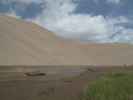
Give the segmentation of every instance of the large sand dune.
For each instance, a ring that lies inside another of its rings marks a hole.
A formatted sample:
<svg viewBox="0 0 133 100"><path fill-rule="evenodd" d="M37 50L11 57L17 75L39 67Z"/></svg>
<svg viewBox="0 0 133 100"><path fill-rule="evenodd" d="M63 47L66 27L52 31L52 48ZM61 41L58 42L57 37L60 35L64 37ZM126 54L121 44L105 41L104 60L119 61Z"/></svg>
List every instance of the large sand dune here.
<svg viewBox="0 0 133 100"><path fill-rule="evenodd" d="M93 44L95 43L84 44L73 42L64 41L55 36L53 33L47 30L42 28L35 24L27 22L10 17L4 16L0 16L0 65L125 65L123 64L132 65L133 63L133 47L132 45L122 44Z"/></svg>

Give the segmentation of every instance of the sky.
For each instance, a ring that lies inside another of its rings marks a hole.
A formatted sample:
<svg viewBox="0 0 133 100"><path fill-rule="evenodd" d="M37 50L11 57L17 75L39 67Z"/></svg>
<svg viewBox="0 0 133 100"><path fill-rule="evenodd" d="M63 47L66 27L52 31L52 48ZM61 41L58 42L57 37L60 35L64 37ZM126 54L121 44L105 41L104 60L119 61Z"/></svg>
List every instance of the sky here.
<svg viewBox="0 0 133 100"><path fill-rule="evenodd" d="M117 42L122 43L133 43L133 0L0 0L0 13L15 17L36 23L49 30L53 32L57 35L64 38L75 39L79 39L84 42L88 42L109 43L113 43Z"/></svg>

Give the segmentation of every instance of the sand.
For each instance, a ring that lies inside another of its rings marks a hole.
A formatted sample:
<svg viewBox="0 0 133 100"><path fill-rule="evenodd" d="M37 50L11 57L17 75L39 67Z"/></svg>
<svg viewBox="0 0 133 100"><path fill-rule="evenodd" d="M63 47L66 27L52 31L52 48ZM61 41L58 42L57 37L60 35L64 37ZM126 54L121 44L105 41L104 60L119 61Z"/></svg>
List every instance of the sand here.
<svg viewBox="0 0 133 100"><path fill-rule="evenodd" d="M122 71L120 70L127 71L132 71L133 69L132 67L128 67L128 65L133 65L133 45L125 44L102 44L90 43L84 44L74 41L64 40L58 37L53 33L35 24L14 18L6 16L0 16L0 100L80 100L84 90L88 85L92 81L102 76L107 72ZM35 73L37 72L42 73L37 75L25 74L28 73Z"/></svg>
<svg viewBox="0 0 133 100"><path fill-rule="evenodd" d="M133 63L133 45L125 44L100 44L92 43L84 44L77 42L64 40L58 37L53 33L44 28L41 27L35 24L18 19L6 16L0 16L0 65L99 65L132 65Z"/></svg>
<svg viewBox="0 0 133 100"><path fill-rule="evenodd" d="M0 99L3 100L82 100L79 98L81 98L83 94L86 87L88 87L91 82L96 79L99 78L108 72L132 71L133 71L133 67L89 67L84 69L86 70L83 71L75 70L74 75L73 72L66 71L62 73L60 73L60 75L56 73L46 74L46 76L25 76L25 71L41 70L41 71L46 73L45 66L41 66L43 67L31 68L24 71L19 70L17 71L12 70L12 69L16 69L16 67L9 67L3 68L5 67L0 67L1 72L0 73ZM57 69L59 68L60 70L60 67L57 67ZM71 74L73 75L68 75Z"/></svg>

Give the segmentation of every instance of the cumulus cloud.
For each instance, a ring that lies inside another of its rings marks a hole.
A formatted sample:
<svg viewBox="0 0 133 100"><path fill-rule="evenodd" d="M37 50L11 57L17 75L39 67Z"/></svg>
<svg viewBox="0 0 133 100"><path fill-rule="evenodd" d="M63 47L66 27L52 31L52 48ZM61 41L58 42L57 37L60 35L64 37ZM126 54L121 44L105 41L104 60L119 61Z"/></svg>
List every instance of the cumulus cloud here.
<svg viewBox="0 0 133 100"><path fill-rule="evenodd" d="M36 23L40 24L40 25L45 27L54 32L58 35L67 38L74 38L84 40L85 38L86 42L88 40L102 42L116 42L120 40L119 35L126 33L124 32L133 32L131 29L128 29L121 25L123 23L128 23L129 20L126 18L122 16L116 17L115 18L105 17L102 15L93 16L89 14L77 14L73 13L75 10L77 6L78 5L71 0L56 0L54 3L53 0L45 0L46 6L42 14L39 15L36 19ZM123 38L125 38L124 34L123 36ZM118 35L114 35L117 34L119 34Z"/></svg>
<svg viewBox="0 0 133 100"><path fill-rule="evenodd" d="M36 23L56 33L56 35L66 38L80 39L84 41L106 42L128 42L132 40L133 42L133 29L127 28L122 25L123 23L127 23L131 21L127 18L122 16L116 17L112 17L100 15L93 16L90 14L75 14L74 12L76 9L78 5L77 2L79 0L39 0L38 3L42 3L43 9L42 13L41 13L34 19L26 19ZM32 2L37 2L37 0L12 0L13 1L18 1L31 3ZM121 0L108 0L108 2L117 3L121 2L119 1Z"/></svg>
<svg viewBox="0 0 133 100"><path fill-rule="evenodd" d="M121 0L107 0L107 2L117 4L119 4Z"/></svg>
<svg viewBox="0 0 133 100"><path fill-rule="evenodd" d="M21 19L21 16L16 15L16 12L12 11L14 10L9 10L11 11L4 13L4 15L17 18L17 19Z"/></svg>

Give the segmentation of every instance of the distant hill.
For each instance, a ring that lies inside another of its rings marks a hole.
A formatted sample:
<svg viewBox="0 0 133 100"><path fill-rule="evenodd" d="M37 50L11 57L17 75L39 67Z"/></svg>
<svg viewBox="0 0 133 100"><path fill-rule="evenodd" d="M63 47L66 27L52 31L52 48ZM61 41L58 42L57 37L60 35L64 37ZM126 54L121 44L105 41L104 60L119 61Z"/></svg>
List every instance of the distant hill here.
<svg viewBox="0 0 133 100"><path fill-rule="evenodd" d="M5 16L0 16L0 65L125 65L125 64L129 65L133 64L133 47L132 45L124 44L96 44L94 43L82 44L78 42L72 42L64 40L64 41L61 39L57 37L51 32L35 24L16 19L11 17Z"/></svg>

